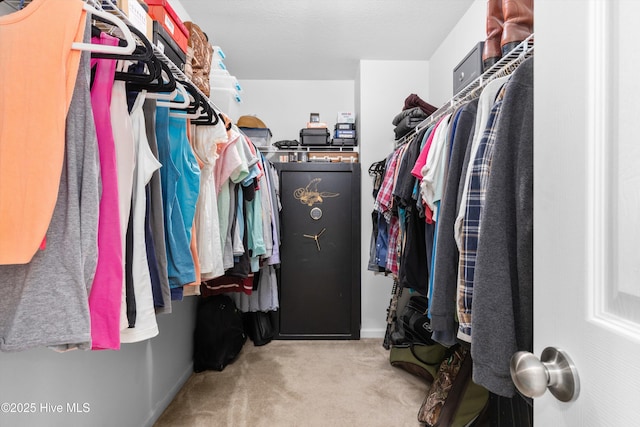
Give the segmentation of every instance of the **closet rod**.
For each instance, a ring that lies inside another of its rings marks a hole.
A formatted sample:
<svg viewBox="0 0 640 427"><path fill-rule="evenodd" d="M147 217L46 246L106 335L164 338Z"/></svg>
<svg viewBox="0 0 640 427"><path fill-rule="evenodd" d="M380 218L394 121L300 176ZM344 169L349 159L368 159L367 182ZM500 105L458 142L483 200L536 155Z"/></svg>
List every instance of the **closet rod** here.
<svg viewBox="0 0 640 427"><path fill-rule="evenodd" d="M172 62L157 46L150 41L150 43L153 47L155 55L168 66L174 76L179 80L186 81L192 84L193 88L197 91L202 98L207 100L207 103L217 112L227 114L223 111L190 80L179 67ZM102 0L102 4L104 9L112 13L114 13L126 23L132 25L126 14L121 10L117 6L112 0Z"/></svg>
<svg viewBox="0 0 640 427"><path fill-rule="evenodd" d="M441 107L420 123L409 133L396 142L396 147L400 146L412 140L414 136L446 114L452 113L462 104L478 97L485 86L491 81L497 78L509 75L526 59L533 56L534 44L534 35L533 33L510 52L477 78L456 94Z"/></svg>

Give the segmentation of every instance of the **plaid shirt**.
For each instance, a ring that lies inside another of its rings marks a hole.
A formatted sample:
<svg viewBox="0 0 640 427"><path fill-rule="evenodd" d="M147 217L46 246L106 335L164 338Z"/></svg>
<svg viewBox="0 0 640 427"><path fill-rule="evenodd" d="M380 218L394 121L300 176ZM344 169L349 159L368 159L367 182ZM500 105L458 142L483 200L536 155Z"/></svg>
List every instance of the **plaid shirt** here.
<svg viewBox="0 0 640 427"><path fill-rule="evenodd" d="M392 216L389 225L389 241L386 263L386 268L394 277L398 277L399 267L399 254L402 243L400 236L400 227L399 218L396 216Z"/></svg>
<svg viewBox="0 0 640 427"><path fill-rule="evenodd" d="M484 205L486 190L491 167L491 162L496 136L496 123L502 106L503 88L493 106L489 117L472 166L461 237L463 243L460 251L459 258L457 307L459 324L458 338L471 343L471 331L473 286L478 242L482 212Z"/></svg>
<svg viewBox="0 0 640 427"><path fill-rule="evenodd" d="M391 213L393 198L393 190L395 182L395 170L397 169L399 153L402 149L397 149L388 157L385 170L385 174L374 204L374 209L383 214L388 224L390 220L392 212Z"/></svg>

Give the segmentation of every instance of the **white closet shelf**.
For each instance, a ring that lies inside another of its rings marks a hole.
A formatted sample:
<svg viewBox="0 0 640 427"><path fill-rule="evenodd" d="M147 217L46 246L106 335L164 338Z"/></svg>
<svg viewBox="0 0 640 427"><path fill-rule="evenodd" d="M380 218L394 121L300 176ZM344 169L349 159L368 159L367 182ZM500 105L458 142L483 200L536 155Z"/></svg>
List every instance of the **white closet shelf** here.
<svg viewBox="0 0 640 427"><path fill-rule="evenodd" d="M359 146L335 146L331 145L319 146L296 146L285 148L280 149L272 145L270 146L258 146L257 148L262 152L330 152L359 152Z"/></svg>

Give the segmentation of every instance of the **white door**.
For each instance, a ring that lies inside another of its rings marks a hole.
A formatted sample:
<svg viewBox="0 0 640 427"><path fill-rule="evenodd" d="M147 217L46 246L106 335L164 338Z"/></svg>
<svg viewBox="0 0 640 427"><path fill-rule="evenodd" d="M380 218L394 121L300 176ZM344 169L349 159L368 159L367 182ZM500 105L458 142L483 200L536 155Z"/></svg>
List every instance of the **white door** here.
<svg viewBox="0 0 640 427"><path fill-rule="evenodd" d="M535 59L534 232L534 354L539 357L545 347L560 347L573 359L579 375L580 389L577 399L569 403L561 403L548 392L533 401L535 426L615 427L640 426L640 49L638 45L640 0L535 0Z"/></svg>

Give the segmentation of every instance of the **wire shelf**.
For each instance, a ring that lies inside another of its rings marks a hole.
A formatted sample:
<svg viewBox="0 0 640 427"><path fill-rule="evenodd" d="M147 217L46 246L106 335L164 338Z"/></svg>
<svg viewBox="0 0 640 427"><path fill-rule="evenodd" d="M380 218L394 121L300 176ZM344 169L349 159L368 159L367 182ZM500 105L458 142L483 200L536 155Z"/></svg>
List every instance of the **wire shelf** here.
<svg viewBox="0 0 640 427"><path fill-rule="evenodd" d="M521 63L533 55L534 49L534 34L532 34L523 41L486 71L456 94L440 108L420 123L408 134L404 136L396 142L396 147L408 142L424 129L440 119L444 115L454 112L462 104L478 97L485 86L491 81L497 78L509 75L514 72Z"/></svg>

